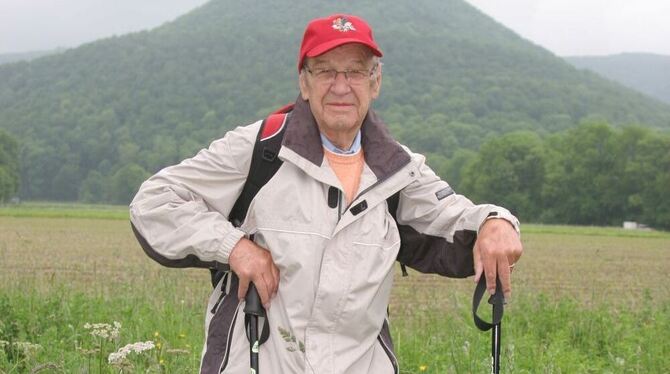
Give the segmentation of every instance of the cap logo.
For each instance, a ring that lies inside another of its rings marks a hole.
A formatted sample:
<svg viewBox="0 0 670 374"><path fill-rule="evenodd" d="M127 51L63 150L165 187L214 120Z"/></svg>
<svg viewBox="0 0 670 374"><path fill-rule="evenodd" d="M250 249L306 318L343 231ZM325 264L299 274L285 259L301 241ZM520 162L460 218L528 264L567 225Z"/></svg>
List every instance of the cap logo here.
<svg viewBox="0 0 670 374"><path fill-rule="evenodd" d="M356 30L351 22L346 18L342 17L339 17L334 20L333 21L332 28L341 32L356 31Z"/></svg>

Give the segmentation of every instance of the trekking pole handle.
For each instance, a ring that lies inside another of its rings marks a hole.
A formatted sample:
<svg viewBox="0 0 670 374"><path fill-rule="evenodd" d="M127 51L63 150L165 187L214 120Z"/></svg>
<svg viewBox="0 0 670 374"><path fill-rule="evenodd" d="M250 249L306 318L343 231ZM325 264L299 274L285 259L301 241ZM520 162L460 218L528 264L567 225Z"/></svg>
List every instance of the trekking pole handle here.
<svg viewBox="0 0 670 374"><path fill-rule="evenodd" d="M261 303L261 300L257 290L254 284L250 282L245 298L245 302L244 313L253 315L261 317L265 317L265 311Z"/></svg>

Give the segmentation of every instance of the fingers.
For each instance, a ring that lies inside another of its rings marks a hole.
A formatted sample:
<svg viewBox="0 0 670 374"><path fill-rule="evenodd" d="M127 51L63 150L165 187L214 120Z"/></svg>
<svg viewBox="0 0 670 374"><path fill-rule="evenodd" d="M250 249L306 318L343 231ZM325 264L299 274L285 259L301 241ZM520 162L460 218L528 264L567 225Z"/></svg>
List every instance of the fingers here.
<svg viewBox="0 0 670 374"><path fill-rule="evenodd" d="M254 282L255 285L262 304L264 308L269 309L270 297L269 285L266 281L265 276L261 275L260 279Z"/></svg>
<svg viewBox="0 0 670 374"><path fill-rule="evenodd" d="M248 292L249 284L250 282L248 278L239 278L238 296L238 300L243 300L246 296L247 290Z"/></svg>
<svg viewBox="0 0 670 374"><path fill-rule="evenodd" d="M501 283L504 296L506 300L509 300L511 296L511 269L508 264L503 261L498 262L497 273Z"/></svg>
<svg viewBox="0 0 670 374"><path fill-rule="evenodd" d="M523 248L518 235L511 225L504 221L494 219L489 221L480 228L479 235L474 247L474 253L475 281L477 282L481 276L482 271L485 273L488 292L492 295L496 293L496 278L500 279L502 291L508 300L511 296L511 268L521 256L523 252Z"/></svg>
<svg viewBox="0 0 670 374"><path fill-rule="evenodd" d="M241 239L231 252L229 259L229 264L231 268L237 275L239 279L238 296L240 300L244 299L248 290L250 281L254 284L263 305L267 309L269 308L271 299L276 295L278 288L280 277L279 270L274 263L270 252L251 241L246 239Z"/></svg>
<svg viewBox="0 0 670 374"><path fill-rule="evenodd" d="M496 290L496 279L498 275L497 263L496 258L490 256L486 256L483 261L484 266L484 271L486 278L487 289L490 295L495 294Z"/></svg>
<svg viewBox="0 0 670 374"><path fill-rule="evenodd" d="M479 249L478 242L476 242L473 251L474 251L473 255L474 265L475 274L474 283L478 283L481 276L483 272L483 265L481 259L481 254Z"/></svg>
<svg viewBox="0 0 670 374"><path fill-rule="evenodd" d="M280 280L280 275L279 270L274 264L271 268L272 276L274 283L274 287L272 291L271 297L273 298L276 296Z"/></svg>

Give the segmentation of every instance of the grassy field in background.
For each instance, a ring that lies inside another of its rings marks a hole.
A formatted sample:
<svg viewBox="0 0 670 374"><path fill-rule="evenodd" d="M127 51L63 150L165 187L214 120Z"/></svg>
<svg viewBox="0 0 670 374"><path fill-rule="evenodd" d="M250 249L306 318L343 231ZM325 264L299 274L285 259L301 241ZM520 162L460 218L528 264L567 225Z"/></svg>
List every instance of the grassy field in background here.
<svg viewBox="0 0 670 374"><path fill-rule="evenodd" d="M151 340L156 348L143 353L131 355L124 372L196 373L203 339L204 310L210 289L208 275L205 270L178 270L162 268L146 257L132 236L125 207L73 206L42 203L0 208L0 342L0 373L77 373L120 372L106 364L108 354L127 344ZM665 373L670 365L670 290L666 284L670 270L670 234L662 232L632 231L612 228L524 225L523 238L526 253L514 272L514 290L503 321L503 372L528 373ZM473 280L453 280L410 272L410 277L400 277L398 272L390 306L392 331L402 373L487 373L490 350L490 335L474 328L470 311ZM86 324L116 322L121 324L118 338L93 337Z"/></svg>
<svg viewBox="0 0 670 374"><path fill-rule="evenodd" d="M0 216L13 217L28 217L35 218L39 217L48 218L81 218L98 219L127 220L129 215L127 206L113 205L87 204L79 204L51 202L25 202L25 203L5 205L0 205Z"/></svg>

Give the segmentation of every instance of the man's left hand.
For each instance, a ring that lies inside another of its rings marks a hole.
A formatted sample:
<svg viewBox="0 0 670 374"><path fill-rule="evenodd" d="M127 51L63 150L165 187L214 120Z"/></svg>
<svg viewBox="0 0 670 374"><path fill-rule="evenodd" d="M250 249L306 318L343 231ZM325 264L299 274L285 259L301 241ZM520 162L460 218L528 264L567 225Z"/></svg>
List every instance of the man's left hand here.
<svg viewBox="0 0 670 374"><path fill-rule="evenodd" d="M509 299L511 295L511 273L514 266L523 253L523 249L519 235L510 222L503 219L496 218L485 221L479 231L477 240L474 246L475 283L478 282L483 272L485 273L488 292L493 295L496 289L496 277L500 278L505 298Z"/></svg>

